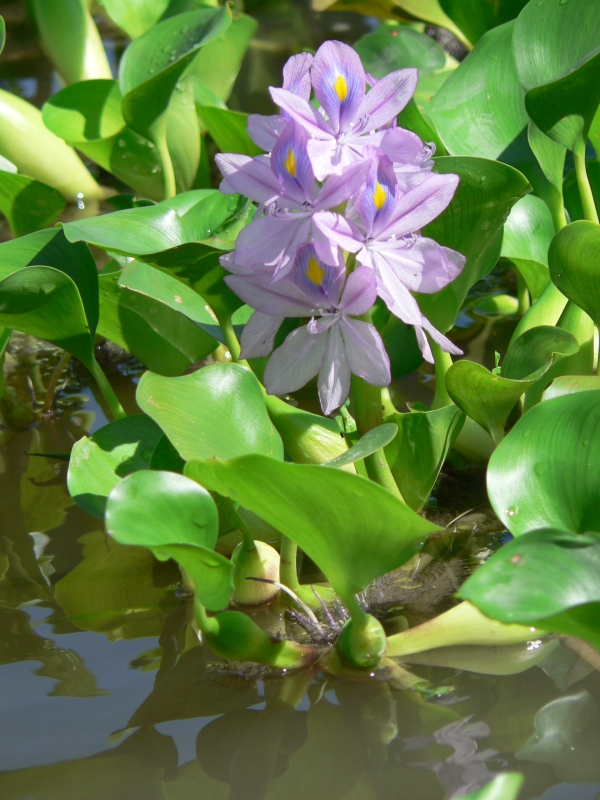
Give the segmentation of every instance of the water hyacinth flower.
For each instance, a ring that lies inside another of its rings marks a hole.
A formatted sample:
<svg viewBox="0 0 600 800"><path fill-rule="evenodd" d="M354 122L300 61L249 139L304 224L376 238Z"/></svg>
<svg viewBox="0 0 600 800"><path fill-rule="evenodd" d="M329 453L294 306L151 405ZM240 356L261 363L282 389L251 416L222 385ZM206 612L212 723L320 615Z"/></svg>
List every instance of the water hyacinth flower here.
<svg viewBox="0 0 600 800"><path fill-rule="evenodd" d="M379 334L371 323L353 318L367 313L374 303L377 295L376 279L372 271L361 266L346 278L345 265L341 257L336 265L327 264L319 259L312 244L300 246L290 275L273 286L268 284L268 275L264 273L228 276L225 281L243 300L256 309L242 334L242 357L255 357L265 355L272 349L275 336L285 317L311 317L309 323L294 330L272 354L264 374L265 387L270 394L285 394L296 391L317 375L319 397L324 414L329 414L344 403L349 395L351 374L357 375L373 385L387 386L391 379L389 359Z"/></svg>

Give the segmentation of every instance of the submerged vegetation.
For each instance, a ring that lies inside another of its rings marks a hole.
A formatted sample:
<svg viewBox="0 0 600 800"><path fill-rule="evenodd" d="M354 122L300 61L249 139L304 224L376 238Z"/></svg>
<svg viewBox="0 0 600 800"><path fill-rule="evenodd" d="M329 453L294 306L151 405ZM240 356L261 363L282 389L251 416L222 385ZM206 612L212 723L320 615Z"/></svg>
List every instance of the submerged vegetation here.
<svg viewBox="0 0 600 800"><path fill-rule="evenodd" d="M452 691L422 665L514 675L545 659L561 640L596 670L600 661L600 397L597 332L600 321L600 226L598 221L600 122L600 17L595 0L531 0L527 2L314 2L315 10L362 14L371 28L355 42L329 40L287 53L279 85L262 85L259 67L248 80L242 66L267 2L234 3L104 0L101 13L131 41L110 64L89 6L84 0L33 0L27 6L62 85L41 108L0 88L0 209L11 231L0 245L0 400L4 442L53 418L67 421L70 451L34 447L41 466L68 460L67 486L74 502L106 529L84 534L84 558L52 588L48 573L32 582L55 600L68 623L90 631L124 629L161 602L178 632L161 634L162 654L149 656L163 682L201 646L206 675L275 681L267 710L282 720L324 676L408 691L421 706ZM73 385L91 380L110 422L91 432ZM508 771L469 798L516 798L523 778ZM493 514L443 498L467 496L483 474ZM450 32L456 59L424 31L430 24ZM431 391L428 405L401 392L408 377ZM12 552L0 555L0 589L9 593ZM110 576L111 597L96 595L96 569ZM136 374L135 403L119 389L124 373ZM143 573L153 578L142 598L130 576ZM253 86L261 97L248 103L233 85Z"/></svg>

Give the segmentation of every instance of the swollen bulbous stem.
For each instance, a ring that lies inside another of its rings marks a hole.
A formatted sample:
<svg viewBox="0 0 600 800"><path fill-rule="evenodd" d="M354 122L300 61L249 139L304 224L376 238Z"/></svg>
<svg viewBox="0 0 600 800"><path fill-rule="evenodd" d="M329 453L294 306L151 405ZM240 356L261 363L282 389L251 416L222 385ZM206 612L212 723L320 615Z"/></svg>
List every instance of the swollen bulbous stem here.
<svg viewBox="0 0 600 800"><path fill-rule="evenodd" d="M436 378L436 387L433 401L431 407L432 411L452 404L452 400L447 390L445 380L446 374L453 363L451 355L442 350L441 346L428 336L429 341L434 360L434 366Z"/></svg>
<svg viewBox="0 0 600 800"><path fill-rule="evenodd" d="M350 618L345 624L336 643L336 648L343 662L350 666L362 669L376 666L387 650L387 640L381 623L362 609L355 596L343 598L350 613Z"/></svg>
<svg viewBox="0 0 600 800"><path fill-rule="evenodd" d="M388 638L388 657L399 657L436 648L458 645L508 645L526 642L544 636L545 632L531 627L514 624L505 624L487 617L467 600L448 611L420 625Z"/></svg>
<svg viewBox="0 0 600 800"><path fill-rule="evenodd" d="M278 584L280 577L280 554L272 547L263 541L255 541L250 538L243 541L235 548L231 558L234 568L234 587L233 600L240 605L251 606L262 605L272 601L279 592Z"/></svg>

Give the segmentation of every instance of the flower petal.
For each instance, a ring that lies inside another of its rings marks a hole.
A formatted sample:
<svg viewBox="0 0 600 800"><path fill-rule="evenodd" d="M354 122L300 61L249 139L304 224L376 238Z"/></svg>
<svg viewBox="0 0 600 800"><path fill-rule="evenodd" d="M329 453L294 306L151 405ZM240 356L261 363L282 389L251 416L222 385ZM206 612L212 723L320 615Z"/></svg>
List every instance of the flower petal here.
<svg viewBox="0 0 600 800"><path fill-rule="evenodd" d="M355 224L339 214L328 212L318 212L313 217L313 225L320 230L322 234L332 240L345 250L352 252L356 252L363 247L364 236L360 231Z"/></svg>
<svg viewBox="0 0 600 800"><path fill-rule="evenodd" d="M359 189L366 179L369 169L369 161L362 162L358 161L343 168L341 175L331 175L326 179L315 200L314 205L317 210L328 210L337 206L341 203L345 201Z"/></svg>
<svg viewBox="0 0 600 800"><path fill-rule="evenodd" d="M311 201L315 192L315 178L307 151L308 135L306 131L294 121L290 120L274 148L271 155L271 167L274 174L282 185L286 195L301 205L306 201Z"/></svg>
<svg viewBox="0 0 600 800"><path fill-rule="evenodd" d="M312 82L316 97L328 116L331 128L334 132L345 131L354 119L365 95L365 73L359 56L352 48L338 41L326 41L317 51L312 65L311 74Z"/></svg>
<svg viewBox="0 0 600 800"><path fill-rule="evenodd" d="M310 69L313 62L313 56L309 53L301 53L290 57L283 68L283 88L296 94L307 101L310 99L311 91L311 84Z"/></svg>
<svg viewBox="0 0 600 800"><path fill-rule="evenodd" d="M246 271L254 269L258 265L272 266L274 275L278 274L282 276L291 269L297 246L306 241L310 228L310 218L304 215L291 214L286 217L267 215L254 220L241 231L237 238L234 254L234 263L237 271Z"/></svg>
<svg viewBox="0 0 600 800"><path fill-rule="evenodd" d="M397 181L391 160L374 147L369 146L364 149L364 157L369 159L370 165L368 176L362 188L353 199L354 208L362 220L367 236L370 237L373 231L385 227L396 207Z"/></svg>
<svg viewBox="0 0 600 800"><path fill-rule="evenodd" d="M279 329L285 318L284 316L274 316L257 311L255 311L245 325L240 339L241 349L240 357L243 359L250 358L255 358L267 356L273 349L275 335Z"/></svg>
<svg viewBox="0 0 600 800"><path fill-rule="evenodd" d="M414 93L418 82L418 69L408 68L393 72L378 81L366 95L355 115L361 120L365 118L360 131L367 130L371 131L386 125L395 118L400 111L404 108Z"/></svg>
<svg viewBox="0 0 600 800"><path fill-rule="evenodd" d="M458 276L462 270L466 259L456 251L441 246L433 240L425 237L409 237L405 239L391 239L384 242L374 241L368 247L375 255L375 260L385 261L404 285L410 290L433 294L443 288Z"/></svg>
<svg viewBox="0 0 600 800"><path fill-rule="evenodd" d="M353 271L347 279L340 305L340 308L345 315L359 316L369 311L375 302L377 295L377 281L373 271L366 266L361 266Z"/></svg>
<svg viewBox="0 0 600 800"><path fill-rule="evenodd" d="M327 347L319 373L318 382L319 398L323 412L326 416L343 404L349 396L351 372L346 353L344 342L339 325L333 325L327 333Z"/></svg>
<svg viewBox="0 0 600 800"><path fill-rule="evenodd" d="M305 100L292 92L282 89L270 87L269 91L274 102L293 119L308 131L312 136L319 138L331 138L332 136L327 123L323 117Z"/></svg>
<svg viewBox="0 0 600 800"><path fill-rule="evenodd" d="M346 274L345 265L339 253L337 263L333 265L324 262L318 258L314 245L310 243L302 245L298 248L292 274L295 283L312 302L315 308L332 309L338 304Z"/></svg>
<svg viewBox="0 0 600 800"><path fill-rule="evenodd" d="M364 321L351 319L344 317L341 323L341 328L345 344L346 353L350 367L352 373L359 376L372 385L377 386L387 386L391 380L390 362L383 343L379 334L373 325Z"/></svg>
<svg viewBox="0 0 600 800"><path fill-rule="evenodd" d="M275 350L268 362L264 375L264 383L268 393L278 395L296 391L301 388L310 380L318 374L324 359L328 334L313 335L309 333L306 326L302 326L291 333L280 347Z"/></svg>
<svg viewBox="0 0 600 800"><path fill-rule="evenodd" d="M271 202L282 193L282 188L270 167L268 157L264 156L253 158L240 154L228 153L226 154L216 154L215 159L216 163L224 177L227 188L260 203Z"/></svg>
<svg viewBox="0 0 600 800"><path fill-rule="evenodd" d="M427 178L404 195L399 197L391 219L384 229L378 230L377 235L380 239L388 238L393 235L402 236L418 230L441 214L451 201L459 181L458 175L430 173Z"/></svg>
<svg viewBox="0 0 600 800"><path fill-rule="evenodd" d="M247 123L247 131L249 136L256 145L267 152L271 151L277 142L279 136L287 124L287 120L280 115L275 115L267 116L255 114L249 116Z"/></svg>
<svg viewBox="0 0 600 800"><path fill-rule="evenodd" d="M297 286L288 279L284 279L273 283L270 276L264 273L250 273L243 275L229 275L224 278L227 285L246 303L252 308L265 314L287 317L301 317L310 316L314 311L315 307L311 300L305 296Z"/></svg>
<svg viewBox="0 0 600 800"><path fill-rule="evenodd" d="M382 139L380 147L383 152L395 163L420 167L424 162L429 160L435 151L435 145L426 144L414 133L399 127L388 130Z"/></svg>

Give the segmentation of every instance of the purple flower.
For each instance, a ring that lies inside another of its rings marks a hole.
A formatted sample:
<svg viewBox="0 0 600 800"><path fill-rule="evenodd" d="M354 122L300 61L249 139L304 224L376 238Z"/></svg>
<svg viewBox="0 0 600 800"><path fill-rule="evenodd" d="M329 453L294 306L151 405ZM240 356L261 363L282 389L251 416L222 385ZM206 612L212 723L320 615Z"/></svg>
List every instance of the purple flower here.
<svg viewBox="0 0 600 800"><path fill-rule="evenodd" d="M322 110L315 110L304 97L285 88L279 89L271 88L272 98L282 110L304 127L311 136L308 151L316 177L321 180L331 173L340 174L343 167L361 158L363 148L367 145L379 145L387 131L377 131L391 123L413 95L418 79L417 69L405 69L393 72L381 79L366 93L366 76L358 55L351 47L336 41L328 41L321 46L314 57L311 68L312 85Z"/></svg>
<svg viewBox="0 0 600 800"><path fill-rule="evenodd" d="M345 402L350 392L350 375L355 374L374 385L385 386L391 381L389 360L381 339L373 324L353 318L369 311L378 295L374 273L366 267L357 268L346 280L345 266L341 256L335 266L320 261L311 243L299 247L291 274L274 285L268 283L268 274L230 275L225 280L238 296L256 310L246 325L242 335L242 357L256 357L265 355L272 350L275 335L285 317L311 317L310 322L294 330L271 356L264 374L265 389L271 394L285 394L296 391L317 375L319 396L324 414L329 414Z"/></svg>
<svg viewBox="0 0 600 800"><path fill-rule="evenodd" d="M369 148L364 153L371 158L368 178L353 199L353 205L343 222L328 214L322 215L316 223L324 234L346 250L355 253L359 263L372 269L377 278L378 292L390 310L406 323L425 330L448 352L461 353L454 345L433 327L420 311L411 291L430 293L437 292L458 276L465 263L464 257L455 251L441 246L431 239L414 234L418 230L438 216L446 208L453 196L458 182L458 176L425 173L425 178L406 193L400 190L393 163L388 157ZM417 335L424 357L428 360L434 360L423 330L417 330Z"/></svg>
<svg viewBox="0 0 600 800"><path fill-rule="evenodd" d="M325 261L333 262L337 260L337 244L324 234L317 223L324 213L346 201L363 184L369 168L368 162L354 163L343 170L342 174L330 176L320 188L316 182L307 152L308 134L293 121L289 121L270 155L253 158L235 154L217 155L216 161L225 178L220 189L226 192L238 192L258 202L266 211L264 216L256 218L242 230L237 240L233 260L227 259L227 269L232 264L236 271L249 271L260 265L271 266L273 279L281 279L291 268L297 247L309 240L313 241L319 257ZM343 225L340 213L329 213L331 217Z"/></svg>

